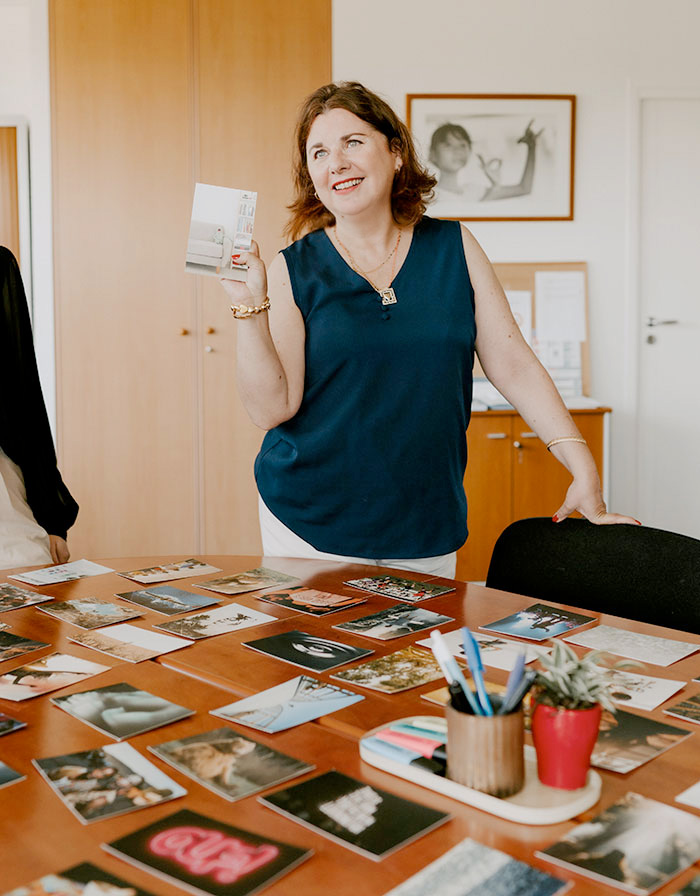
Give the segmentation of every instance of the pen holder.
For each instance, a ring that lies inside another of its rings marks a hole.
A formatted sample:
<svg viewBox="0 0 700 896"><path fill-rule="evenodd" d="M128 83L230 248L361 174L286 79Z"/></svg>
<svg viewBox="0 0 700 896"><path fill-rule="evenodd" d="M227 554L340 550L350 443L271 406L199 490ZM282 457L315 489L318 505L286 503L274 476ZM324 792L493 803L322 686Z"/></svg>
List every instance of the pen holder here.
<svg viewBox="0 0 700 896"><path fill-rule="evenodd" d="M481 716L458 711L448 704L445 708L447 724L447 777L467 787L502 798L512 795L521 790L524 784L524 720L522 708L505 715ZM495 711L501 703L498 697L490 696Z"/></svg>

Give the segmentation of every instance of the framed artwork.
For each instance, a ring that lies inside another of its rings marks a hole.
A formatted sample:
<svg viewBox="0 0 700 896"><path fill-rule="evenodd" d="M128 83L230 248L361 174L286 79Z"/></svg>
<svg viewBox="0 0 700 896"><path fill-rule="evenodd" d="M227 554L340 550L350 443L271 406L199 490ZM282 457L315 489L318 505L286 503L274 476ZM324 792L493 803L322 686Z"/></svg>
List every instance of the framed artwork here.
<svg viewBox="0 0 700 896"><path fill-rule="evenodd" d="M575 95L408 94L407 99L407 122L422 160L438 180L434 199L428 208L428 214L435 217L463 220L573 220L574 206Z"/></svg>

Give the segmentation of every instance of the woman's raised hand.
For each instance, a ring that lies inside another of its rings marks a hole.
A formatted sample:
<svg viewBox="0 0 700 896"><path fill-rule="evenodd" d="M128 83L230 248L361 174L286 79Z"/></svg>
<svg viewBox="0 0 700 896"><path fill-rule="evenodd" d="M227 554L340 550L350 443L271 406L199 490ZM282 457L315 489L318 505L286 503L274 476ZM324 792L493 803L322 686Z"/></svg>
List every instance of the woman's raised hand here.
<svg viewBox="0 0 700 896"><path fill-rule="evenodd" d="M263 303L267 296L267 274L265 265L260 257L258 244L252 240L250 252L235 250L231 260L235 263L248 264L247 280L233 280L225 278L220 279L226 293L233 304L244 304L252 306L257 306Z"/></svg>

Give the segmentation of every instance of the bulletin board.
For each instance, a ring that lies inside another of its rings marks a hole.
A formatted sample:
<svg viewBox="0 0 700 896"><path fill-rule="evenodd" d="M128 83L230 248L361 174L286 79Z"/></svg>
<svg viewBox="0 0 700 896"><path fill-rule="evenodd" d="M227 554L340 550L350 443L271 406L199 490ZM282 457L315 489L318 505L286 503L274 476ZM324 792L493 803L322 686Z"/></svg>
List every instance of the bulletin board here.
<svg viewBox="0 0 700 896"><path fill-rule="evenodd" d="M494 263L493 266L524 336L550 374L564 399L590 393L590 367L588 333L588 306L587 263L581 262L524 263ZM475 377L484 375L477 360L474 371Z"/></svg>

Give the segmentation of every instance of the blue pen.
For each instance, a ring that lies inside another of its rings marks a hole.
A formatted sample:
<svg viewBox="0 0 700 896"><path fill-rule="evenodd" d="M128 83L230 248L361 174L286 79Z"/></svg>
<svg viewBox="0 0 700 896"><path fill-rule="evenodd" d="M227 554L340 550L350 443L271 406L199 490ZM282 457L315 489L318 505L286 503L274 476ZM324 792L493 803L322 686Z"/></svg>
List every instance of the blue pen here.
<svg viewBox="0 0 700 896"><path fill-rule="evenodd" d="M465 626L462 630L464 651L468 662L476 688L478 698L484 714L488 716L493 716L494 712L487 693L485 687L483 675L483 667L478 643L469 629Z"/></svg>
<svg viewBox="0 0 700 896"><path fill-rule="evenodd" d="M449 684L456 683L463 693L474 715L483 715L480 703L474 696L465 679L457 662L450 652L445 641L439 631L435 630L431 633L432 650L436 660Z"/></svg>
<svg viewBox="0 0 700 896"><path fill-rule="evenodd" d="M506 691L501 703L499 714L504 714L518 688L523 677L525 666L526 653L523 649L516 658L513 668L510 673L507 684Z"/></svg>

